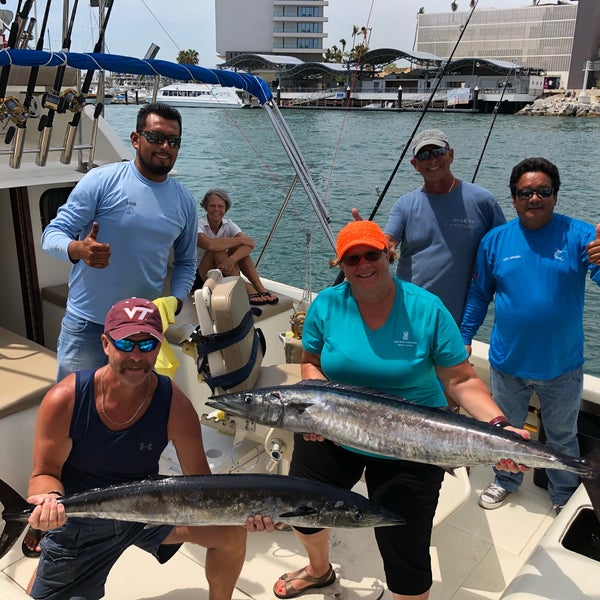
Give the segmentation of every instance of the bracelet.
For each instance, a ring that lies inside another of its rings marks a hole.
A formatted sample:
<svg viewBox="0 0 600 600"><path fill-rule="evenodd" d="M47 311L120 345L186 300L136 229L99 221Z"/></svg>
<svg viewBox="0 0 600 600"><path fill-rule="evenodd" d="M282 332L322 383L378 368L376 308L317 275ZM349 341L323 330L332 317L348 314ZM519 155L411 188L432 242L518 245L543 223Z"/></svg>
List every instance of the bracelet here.
<svg viewBox="0 0 600 600"><path fill-rule="evenodd" d="M504 415L496 417L488 422L490 425L502 428L509 427L507 426L512 426L510 422L506 419Z"/></svg>
<svg viewBox="0 0 600 600"><path fill-rule="evenodd" d="M57 490L53 490L45 493L50 494L54 494L58 496L59 498L63 498L64 496L65 495L61 492Z"/></svg>

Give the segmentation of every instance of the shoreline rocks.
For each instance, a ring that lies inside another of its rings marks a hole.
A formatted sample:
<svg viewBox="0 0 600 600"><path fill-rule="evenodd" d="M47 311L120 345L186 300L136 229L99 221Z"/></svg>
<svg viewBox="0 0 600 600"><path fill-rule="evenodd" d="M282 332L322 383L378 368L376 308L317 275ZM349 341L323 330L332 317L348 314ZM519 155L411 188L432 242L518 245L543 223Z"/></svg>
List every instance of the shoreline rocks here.
<svg viewBox="0 0 600 600"><path fill-rule="evenodd" d="M545 96L535 100L533 104L528 105L516 113L517 115L536 116L564 116L587 117L600 117L600 97L597 95L599 90L588 90L588 95L583 97L580 91L568 91L563 94L554 94Z"/></svg>

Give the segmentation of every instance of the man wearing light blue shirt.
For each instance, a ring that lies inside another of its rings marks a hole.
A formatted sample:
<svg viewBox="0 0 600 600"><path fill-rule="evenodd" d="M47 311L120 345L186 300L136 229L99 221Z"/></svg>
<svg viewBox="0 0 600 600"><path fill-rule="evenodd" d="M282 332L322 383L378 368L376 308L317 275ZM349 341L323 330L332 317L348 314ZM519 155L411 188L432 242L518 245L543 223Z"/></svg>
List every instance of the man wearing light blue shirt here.
<svg viewBox="0 0 600 600"><path fill-rule="evenodd" d="M118 301L127 297L157 298L162 295L171 251L173 255L170 294L178 298L178 308L187 297L195 277L197 229L197 211L194 198L183 186L169 175L177 157L181 141L181 117L177 110L163 104L149 104L140 109L131 141L136 153L134 160L93 169L79 182L42 235L42 249L58 259L72 262L66 311L61 327L57 348L58 362L57 380L74 371L99 367L107 361L100 341L106 312Z"/></svg>
<svg viewBox="0 0 600 600"><path fill-rule="evenodd" d="M534 391L539 398L543 423L548 443L573 456L578 456L577 419L580 408L583 382L584 343L583 316L585 283L587 272L600 285L600 267L592 264L587 253L588 246L596 237L594 226L554 212L561 180L557 167L543 158L528 158L514 167L510 179L511 194L518 218L489 232L482 240L477 255L475 269L467 297L461 328L463 340L469 349L473 338L485 318L490 301L494 298L495 316L489 349L490 377L493 397L510 422L517 427L524 426L531 397ZM501 506L509 494L517 490L522 481L522 474L506 474L496 471L495 480L480 495L479 503L483 508L492 509ZM579 484L577 474L548 469L548 489L555 509L558 513Z"/></svg>

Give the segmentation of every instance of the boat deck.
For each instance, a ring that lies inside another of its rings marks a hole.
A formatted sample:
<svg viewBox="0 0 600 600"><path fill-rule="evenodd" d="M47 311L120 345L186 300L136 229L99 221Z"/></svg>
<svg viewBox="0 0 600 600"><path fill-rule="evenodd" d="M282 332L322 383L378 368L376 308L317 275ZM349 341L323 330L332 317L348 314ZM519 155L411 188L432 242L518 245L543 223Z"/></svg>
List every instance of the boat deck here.
<svg viewBox="0 0 600 600"><path fill-rule="evenodd" d="M471 469L470 480L472 489L466 505L434 529L431 551L434 569L434 582L430 600L479 600L500 598L507 585L518 572L555 518L546 491L534 485L531 472L527 474L521 490L509 498L504 507L491 511L485 511L477 506L478 493L491 481L491 468L480 467ZM129 549L112 571L107 583L106 600L123 600L123 589L130 590L130 599L180 600L209 598L203 569L205 550L186 544L171 561L161 566L150 556L137 549ZM304 595L306 599L317 598L359 600L393 599L383 582L381 565L372 530L333 530L331 548L331 559L338 576L338 582L318 593ZM234 596L234 600L273 600L272 585L280 574L305 566L305 557L292 532L277 532L273 534L249 534L246 561ZM18 542L0 564L0 578L10 578L15 584L14 598L26 598L17 588L24 590L35 568L37 560L23 557ZM592 598L587 595L570 597Z"/></svg>

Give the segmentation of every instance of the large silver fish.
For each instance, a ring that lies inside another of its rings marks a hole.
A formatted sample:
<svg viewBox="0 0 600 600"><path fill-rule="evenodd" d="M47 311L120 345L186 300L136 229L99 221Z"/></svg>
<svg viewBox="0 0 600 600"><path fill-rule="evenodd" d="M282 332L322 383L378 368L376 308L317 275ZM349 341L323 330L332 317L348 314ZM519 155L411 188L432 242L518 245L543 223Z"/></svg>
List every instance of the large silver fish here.
<svg viewBox="0 0 600 600"><path fill-rule="evenodd" d="M177 476L151 479L99 488L65 497L59 500L66 508L67 516L119 520L145 523L149 525L167 524L180 525L244 525L248 516L259 514L271 517L274 522L310 527L336 527L347 528L401 525L404 519L355 492L345 490L332 485L298 478L279 475L242 474L232 475ZM0 558L7 552L24 530L33 507L6 483L0 480L0 501L4 507L2 515L6 525L0 537Z"/></svg>
<svg viewBox="0 0 600 600"><path fill-rule="evenodd" d="M449 470L461 466L494 465L502 458L532 467L558 469L576 473L583 479L600 520L600 447L585 458L574 457L557 451L539 442L524 440L516 433L441 409L418 405L374 390L319 380L310 380L294 385L254 389L211 397L207 405L267 426L285 429L300 433L316 433L329 440L361 450L400 459L438 465Z"/></svg>

